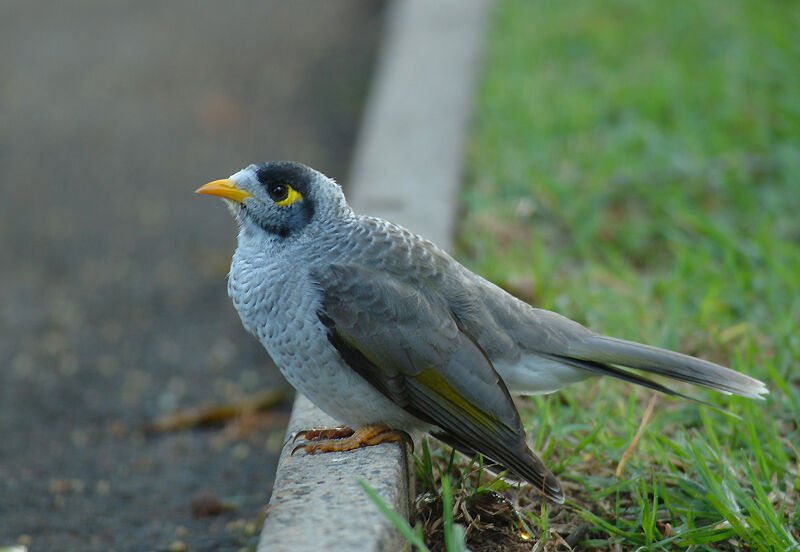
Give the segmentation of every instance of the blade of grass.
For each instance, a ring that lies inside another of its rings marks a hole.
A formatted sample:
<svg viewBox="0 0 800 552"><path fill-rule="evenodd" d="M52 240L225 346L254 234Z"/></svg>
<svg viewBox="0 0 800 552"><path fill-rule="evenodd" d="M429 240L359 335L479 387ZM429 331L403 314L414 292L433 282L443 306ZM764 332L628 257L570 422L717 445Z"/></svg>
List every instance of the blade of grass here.
<svg viewBox="0 0 800 552"><path fill-rule="evenodd" d="M359 480L358 483L370 498L376 505L383 515L387 517L394 526L406 540L422 552L430 552L421 537L409 524L409 523L390 507L386 503L374 489L365 480Z"/></svg>

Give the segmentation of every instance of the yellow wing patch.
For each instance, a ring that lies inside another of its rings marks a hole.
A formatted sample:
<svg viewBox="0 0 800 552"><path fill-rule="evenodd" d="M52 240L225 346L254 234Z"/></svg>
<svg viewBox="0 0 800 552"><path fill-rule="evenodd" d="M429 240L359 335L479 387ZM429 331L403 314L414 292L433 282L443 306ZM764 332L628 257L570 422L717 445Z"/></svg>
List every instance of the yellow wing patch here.
<svg viewBox="0 0 800 552"><path fill-rule="evenodd" d="M298 201L303 201L303 196L292 187L286 184L288 190L287 197L280 201L275 202L276 205L284 207L292 204Z"/></svg>
<svg viewBox="0 0 800 552"><path fill-rule="evenodd" d="M437 400L443 407L449 410L455 407L456 412L468 417L477 424L491 431L496 425L489 416L478 408L471 404L438 373L432 369L425 369L420 374L411 377L416 381L425 387L433 391L438 398L444 400ZM449 409L448 405L453 405Z"/></svg>

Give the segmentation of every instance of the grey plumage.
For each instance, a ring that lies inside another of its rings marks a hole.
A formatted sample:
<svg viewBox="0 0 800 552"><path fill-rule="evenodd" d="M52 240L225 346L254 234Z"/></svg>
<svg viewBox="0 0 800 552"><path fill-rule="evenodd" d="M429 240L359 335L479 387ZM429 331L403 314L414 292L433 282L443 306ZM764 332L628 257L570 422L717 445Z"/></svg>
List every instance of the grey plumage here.
<svg viewBox="0 0 800 552"><path fill-rule="evenodd" d="M619 367L632 368L734 394L756 398L767 392L764 383L722 366L682 354L595 334L581 325L555 313L531 307L463 267L435 245L389 222L356 214L348 207L338 185L318 172L296 163L253 164L225 181L210 184L198 191L224 197L240 225L240 234L229 277L229 292L245 327L260 340L290 382L326 412L353 427L379 422L408 431L429 431L461 449L480 452L540 488L553 500L564 500L558 482L526 445L524 430L509 393L533 394L555 391L563 385L597 375L609 375L675 394L672 390Z"/></svg>

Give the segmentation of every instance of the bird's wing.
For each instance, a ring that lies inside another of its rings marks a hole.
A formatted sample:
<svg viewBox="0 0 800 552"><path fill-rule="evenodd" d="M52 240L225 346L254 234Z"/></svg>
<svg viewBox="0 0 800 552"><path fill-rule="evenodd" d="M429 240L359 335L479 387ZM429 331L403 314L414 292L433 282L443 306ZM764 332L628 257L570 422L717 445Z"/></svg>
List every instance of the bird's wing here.
<svg viewBox="0 0 800 552"><path fill-rule="evenodd" d="M347 364L383 394L417 418L441 428L447 441L463 448L478 451L544 490L552 500L564 501L559 483L527 446L521 421L507 389L480 346L459 324L443 298L412 276L404 277L365 266L333 265L312 274L323 293L324 298L318 315L328 329L328 338Z"/></svg>

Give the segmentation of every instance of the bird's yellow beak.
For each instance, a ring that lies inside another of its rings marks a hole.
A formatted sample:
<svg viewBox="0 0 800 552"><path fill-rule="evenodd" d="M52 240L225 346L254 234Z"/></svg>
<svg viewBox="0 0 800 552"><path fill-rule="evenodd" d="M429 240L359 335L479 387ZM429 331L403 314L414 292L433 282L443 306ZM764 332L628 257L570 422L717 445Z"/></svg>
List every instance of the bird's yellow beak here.
<svg viewBox="0 0 800 552"><path fill-rule="evenodd" d="M248 197L254 197L250 193L244 190L237 188L235 182L230 179L222 179L207 183L196 190L195 193L205 194L225 198L241 203Z"/></svg>

